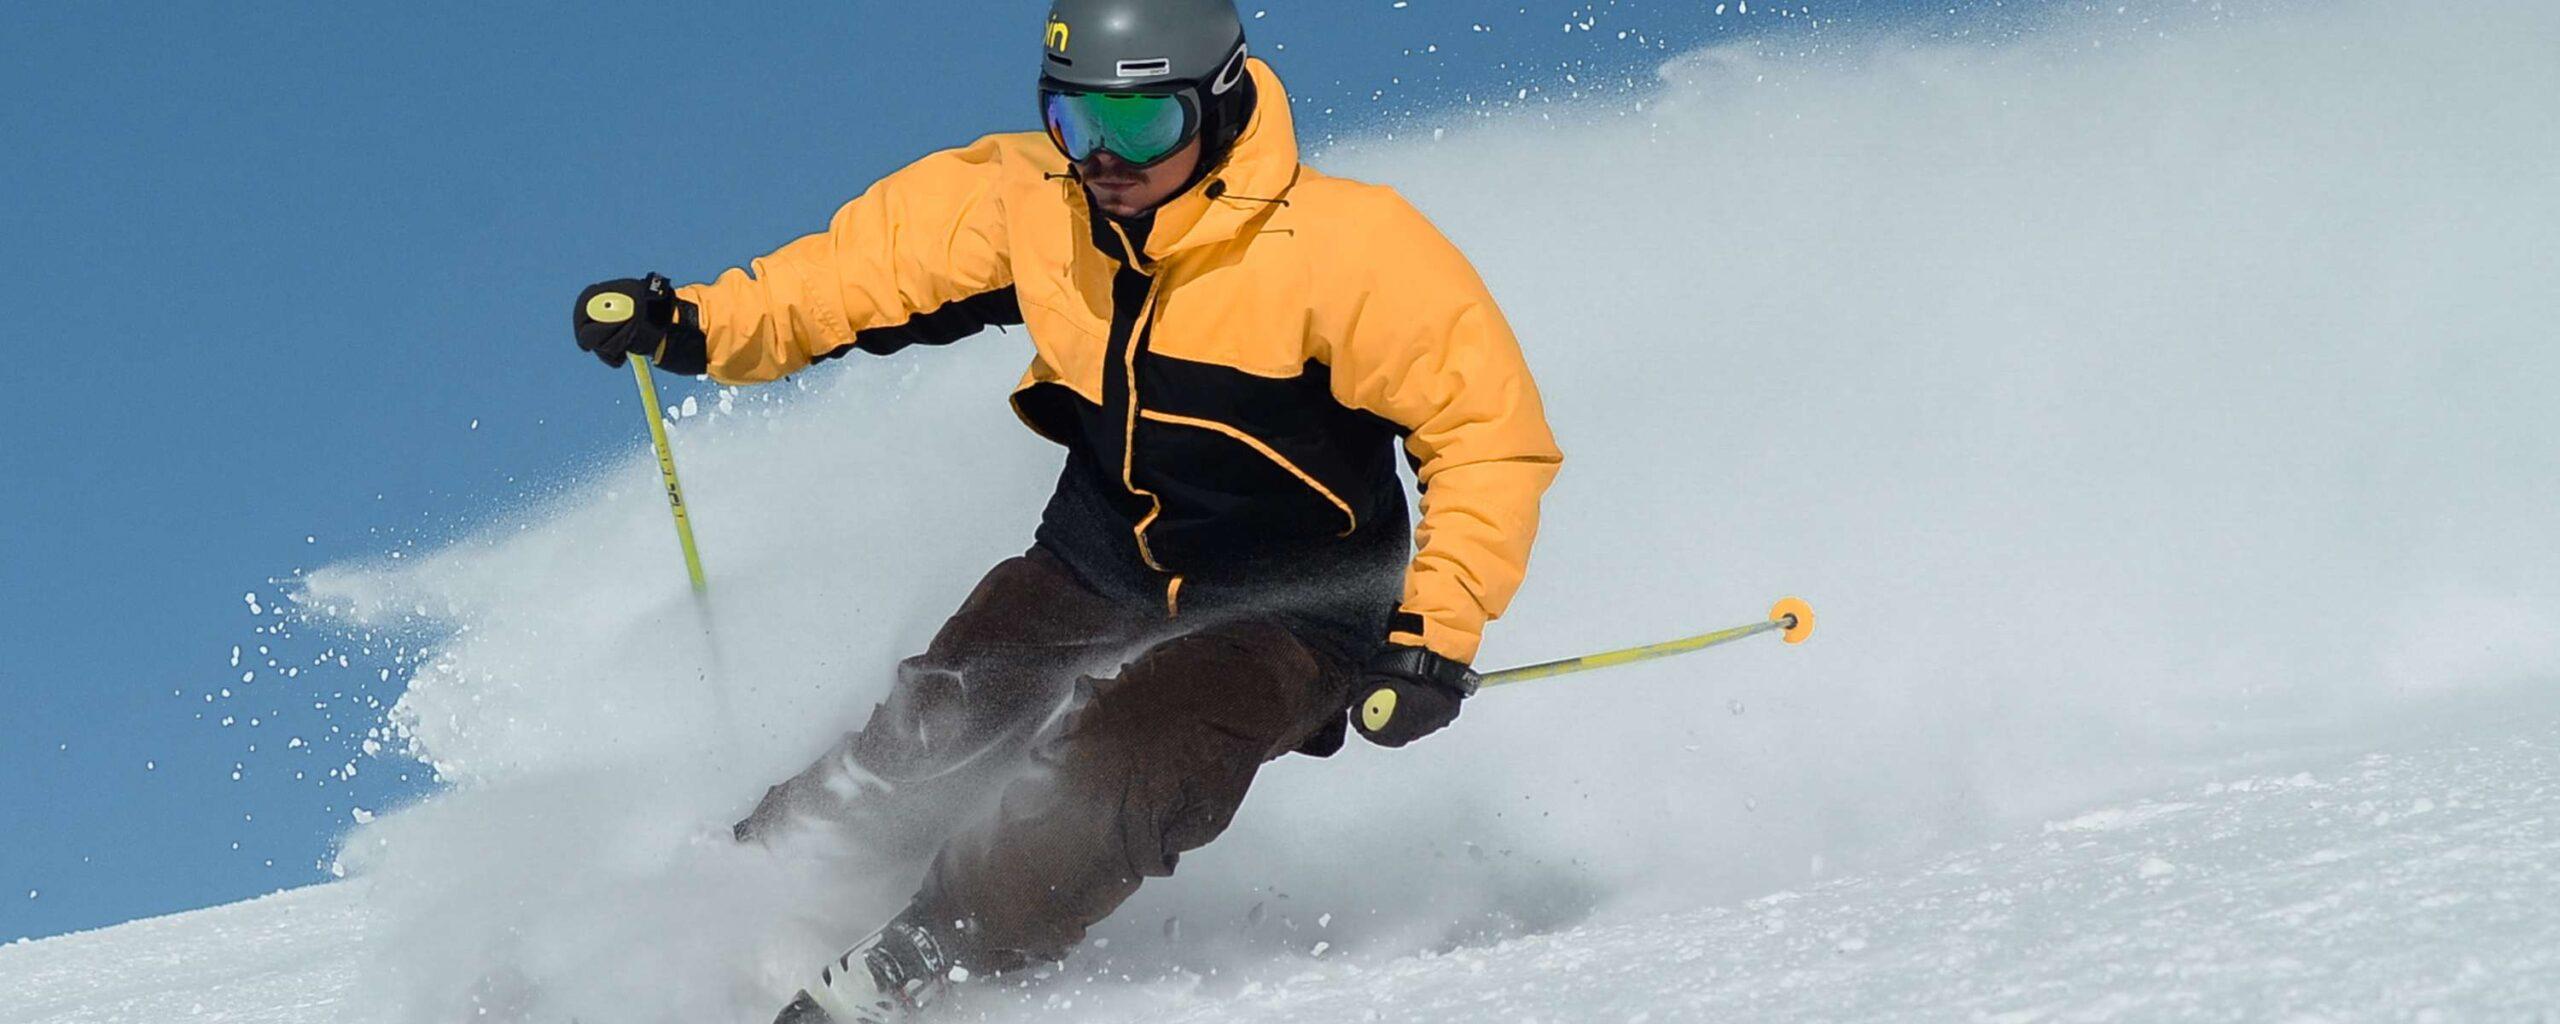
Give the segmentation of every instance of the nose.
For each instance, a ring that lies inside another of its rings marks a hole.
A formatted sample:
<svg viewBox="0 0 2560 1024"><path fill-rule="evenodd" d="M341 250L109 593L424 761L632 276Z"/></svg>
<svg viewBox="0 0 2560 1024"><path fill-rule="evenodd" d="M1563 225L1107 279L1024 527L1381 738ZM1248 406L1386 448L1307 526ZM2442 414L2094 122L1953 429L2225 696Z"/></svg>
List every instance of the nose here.
<svg viewBox="0 0 2560 1024"><path fill-rule="evenodd" d="M1135 171L1135 166L1119 156L1106 149L1098 149L1083 162L1083 168L1088 174L1099 175L1121 175Z"/></svg>

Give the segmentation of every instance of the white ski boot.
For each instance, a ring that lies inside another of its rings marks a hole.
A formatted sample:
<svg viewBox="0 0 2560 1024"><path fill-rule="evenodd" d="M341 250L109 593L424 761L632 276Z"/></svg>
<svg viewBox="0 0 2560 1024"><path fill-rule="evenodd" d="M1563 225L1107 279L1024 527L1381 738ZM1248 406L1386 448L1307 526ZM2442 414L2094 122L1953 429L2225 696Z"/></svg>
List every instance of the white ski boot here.
<svg viewBox="0 0 2560 1024"><path fill-rule="evenodd" d="M934 936L925 929L902 919L894 920L825 967L817 983L807 987L778 1017L775 1024L903 1024L946 991L954 973L951 961Z"/></svg>

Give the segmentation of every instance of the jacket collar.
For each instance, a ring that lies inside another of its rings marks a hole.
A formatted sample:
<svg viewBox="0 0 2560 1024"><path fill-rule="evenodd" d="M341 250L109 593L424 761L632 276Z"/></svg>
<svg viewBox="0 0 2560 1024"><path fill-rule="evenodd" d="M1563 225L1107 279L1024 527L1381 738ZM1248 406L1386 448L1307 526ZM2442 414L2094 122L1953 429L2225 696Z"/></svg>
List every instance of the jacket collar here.
<svg viewBox="0 0 2560 1024"><path fill-rule="evenodd" d="M1149 262L1157 262L1181 250L1228 241L1244 233L1256 219L1283 202L1298 178L1300 154L1288 97L1276 73L1258 57L1248 62L1257 93L1254 113L1223 164L1198 183L1155 211L1153 228L1144 247Z"/></svg>

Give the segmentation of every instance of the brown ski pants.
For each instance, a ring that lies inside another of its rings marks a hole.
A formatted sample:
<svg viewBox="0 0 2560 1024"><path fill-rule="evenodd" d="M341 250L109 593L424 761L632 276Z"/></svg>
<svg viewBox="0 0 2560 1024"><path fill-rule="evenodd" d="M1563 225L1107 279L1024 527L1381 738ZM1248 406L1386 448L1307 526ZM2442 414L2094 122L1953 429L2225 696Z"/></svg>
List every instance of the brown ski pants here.
<svg viewBox="0 0 2560 1024"><path fill-rule="evenodd" d="M1337 738L1356 666L1305 641L1277 618L1243 614L1168 617L1160 604L1105 599L1084 586L1054 557L1038 549L994 567L920 655L901 663L894 689L867 724L798 776L774 788L739 830L742 839L767 834L794 819L817 819L852 828L872 848L933 858L911 914L946 939L963 965L982 973L1061 957L1148 878L1170 875L1180 853L1205 845L1227 827L1261 765L1314 740Z"/></svg>

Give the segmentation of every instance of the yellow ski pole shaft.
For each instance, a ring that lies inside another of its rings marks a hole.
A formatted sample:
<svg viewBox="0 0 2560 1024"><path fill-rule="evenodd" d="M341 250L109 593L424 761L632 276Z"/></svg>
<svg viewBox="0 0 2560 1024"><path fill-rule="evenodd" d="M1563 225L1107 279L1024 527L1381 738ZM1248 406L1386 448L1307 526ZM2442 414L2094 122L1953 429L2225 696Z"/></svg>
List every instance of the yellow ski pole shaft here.
<svg viewBox="0 0 2560 1024"><path fill-rule="evenodd" d="M707 594L707 583L676 468L661 406L648 360L634 355L629 361L640 392L663 482L693 590L698 594Z"/></svg>
<svg viewBox="0 0 2560 1024"><path fill-rule="evenodd" d="M629 361L640 394L659 468L683 555L710 662L710 684L721 735L737 741L736 716L725 686L726 668L712 617L706 578L677 471L665 419L648 359L634 354Z"/></svg>
<svg viewBox="0 0 2560 1024"><path fill-rule="evenodd" d="M1678 655L1728 643L1769 632L1780 632L1786 644L1803 643L1814 627L1813 613L1806 601L1791 597L1778 601L1765 621L1674 640L1519 667L1485 674L1478 685L1485 688L1571 674Z"/></svg>

